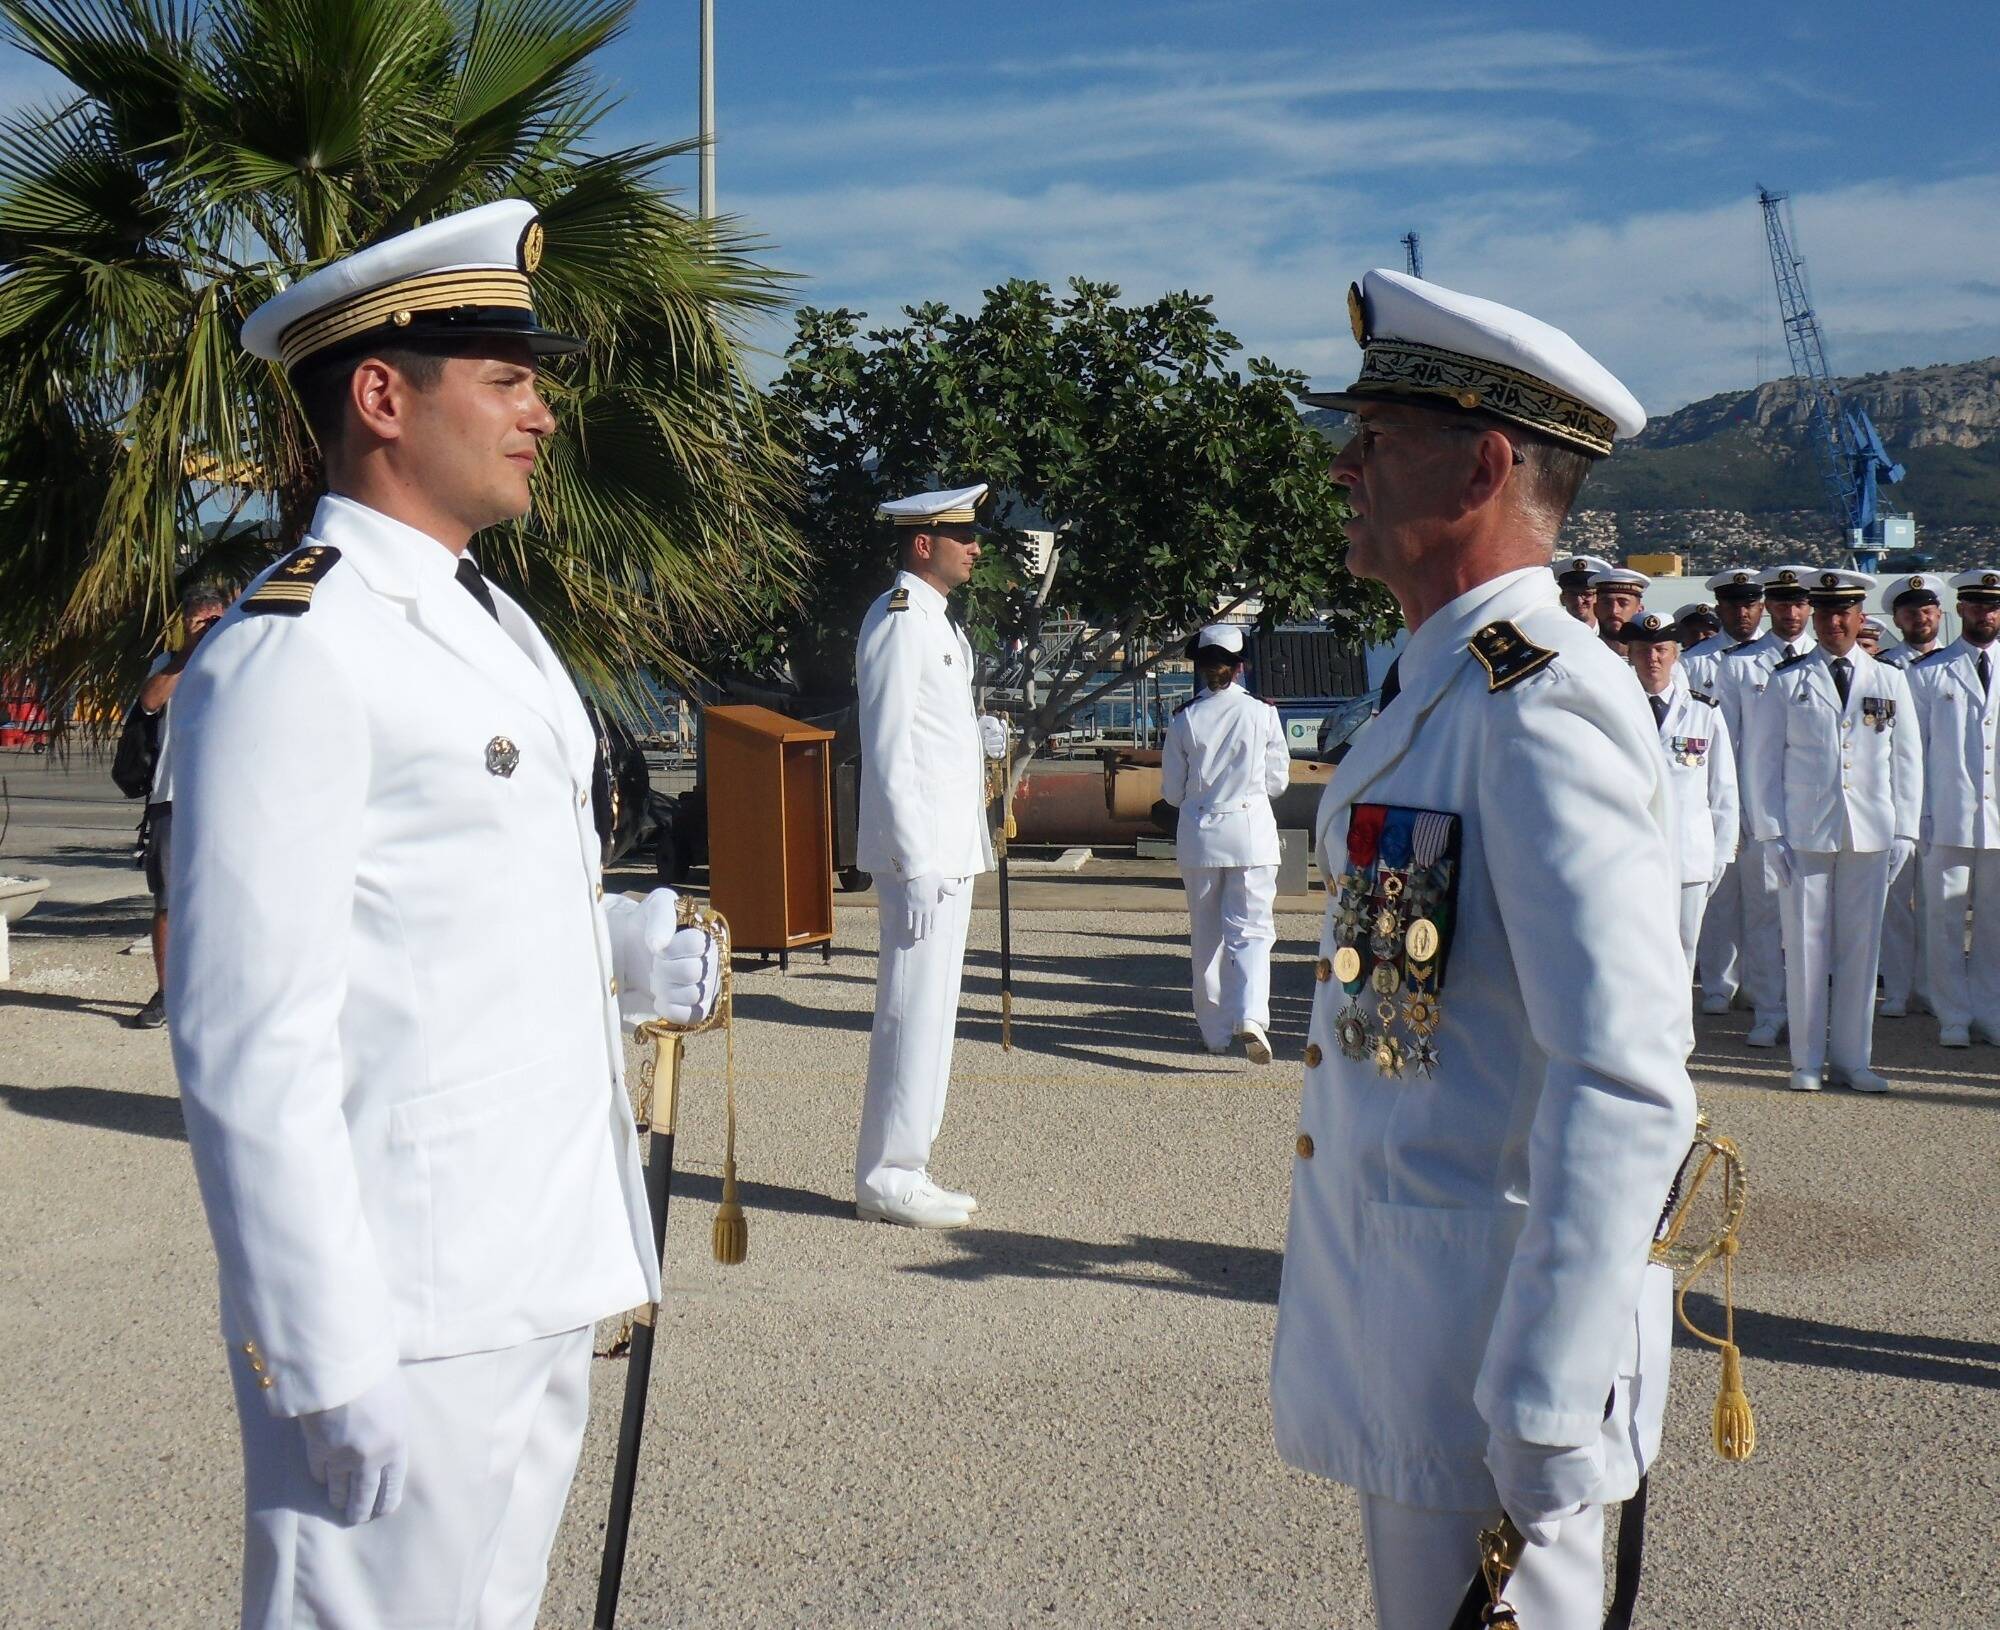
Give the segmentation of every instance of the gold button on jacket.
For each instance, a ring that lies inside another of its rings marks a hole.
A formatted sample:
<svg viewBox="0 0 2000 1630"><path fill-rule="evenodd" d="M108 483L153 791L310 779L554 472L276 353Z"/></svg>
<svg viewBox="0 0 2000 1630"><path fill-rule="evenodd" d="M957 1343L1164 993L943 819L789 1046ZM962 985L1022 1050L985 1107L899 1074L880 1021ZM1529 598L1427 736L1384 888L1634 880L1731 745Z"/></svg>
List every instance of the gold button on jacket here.
<svg viewBox="0 0 2000 1630"><path fill-rule="evenodd" d="M1309 1043L1304 1052L1304 1061L1308 1067L1316 1067L1321 1061L1322 1051L1317 1043Z"/></svg>
<svg viewBox="0 0 2000 1630"><path fill-rule="evenodd" d="M1295 1146L1298 1157L1302 1159L1311 1159L1314 1152L1314 1142L1309 1133L1300 1132L1297 1137Z"/></svg>

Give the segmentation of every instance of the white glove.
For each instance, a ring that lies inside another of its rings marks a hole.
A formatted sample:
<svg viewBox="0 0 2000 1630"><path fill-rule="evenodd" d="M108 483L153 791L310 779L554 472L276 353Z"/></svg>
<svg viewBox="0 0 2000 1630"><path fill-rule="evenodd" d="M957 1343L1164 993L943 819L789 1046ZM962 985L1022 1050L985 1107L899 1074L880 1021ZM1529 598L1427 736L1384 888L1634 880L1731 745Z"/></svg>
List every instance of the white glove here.
<svg viewBox="0 0 2000 1630"><path fill-rule="evenodd" d="M330 1506L351 1526L393 1514L402 1499L407 1469L409 1444L406 1389L399 1371L392 1369L384 1379L348 1403L298 1417L306 1443L309 1472L327 1488Z"/></svg>
<svg viewBox="0 0 2000 1630"><path fill-rule="evenodd" d="M1547 1545L1554 1540L1558 1523L1597 1499L1603 1480L1602 1444L1595 1440L1585 1446L1558 1448L1495 1434L1490 1435L1484 1461L1493 1477L1503 1509L1531 1545Z"/></svg>
<svg viewBox="0 0 2000 1630"><path fill-rule="evenodd" d="M1786 839L1781 837L1766 841L1763 845L1767 874L1775 888L1782 889L1790 887L1795 875L1795 858L1793 848Z"/></svg>
<svg viewBox="0 0 2000 1630"><path fill-rule="evenodd" d="M1007 727L1001 719L994 715L986 714L978 717L978 726L984 757L994 760L1002 759L1006 754L1008 738Z"/></svg>
<svg viewBox="0 0 2000 1630"><path fill-rule="evenodd" d="M654 1015L673 1024L694 1025L709 1017L720 988L719 954L716 941L700 928L677 925L678 896L670 889L655 889L640 905L643 941L649 960L645 983Z"/></svg>
<svg viewBox="0 0 2000 1630"><path fill-rule="evenodd" d="M1890 855L1890 874L1893 879L1910 862L1916 851L1915 841L1907 837L1897 837L1892 840Z"/></svg>

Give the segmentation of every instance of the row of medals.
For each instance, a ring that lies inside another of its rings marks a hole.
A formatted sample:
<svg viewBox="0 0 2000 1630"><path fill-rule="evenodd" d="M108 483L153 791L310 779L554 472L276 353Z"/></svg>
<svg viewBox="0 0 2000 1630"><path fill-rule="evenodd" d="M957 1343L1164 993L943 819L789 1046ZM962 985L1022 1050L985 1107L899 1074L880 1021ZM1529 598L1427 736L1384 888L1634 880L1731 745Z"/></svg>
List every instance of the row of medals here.
<svg viewBox="0 0 2000 1630"><path fill-rule="evenodd" d="M1336 1020L1336 1036L1343 1055L1358 1060L1371 1056L1383 1077L1400 1077L1410 1064L1426 1077L1432 1076L1440 1058L1433 1038L1441 1018L1435 982L1441 935L1432 914L1445 897L1452 863L1448 856L1427 867L1379 870L1374 876L1353 870L1339 877L1334 912L1338 948L1332 960L1333 978L1345 986L1361 975L1363 936L1374 965L1365 990L1351 998ZM1361 999L1370 989L1375 994L1374 1024ZM1409 1033L1408 1043L1394 1033L1398 1019Z"/></svg>

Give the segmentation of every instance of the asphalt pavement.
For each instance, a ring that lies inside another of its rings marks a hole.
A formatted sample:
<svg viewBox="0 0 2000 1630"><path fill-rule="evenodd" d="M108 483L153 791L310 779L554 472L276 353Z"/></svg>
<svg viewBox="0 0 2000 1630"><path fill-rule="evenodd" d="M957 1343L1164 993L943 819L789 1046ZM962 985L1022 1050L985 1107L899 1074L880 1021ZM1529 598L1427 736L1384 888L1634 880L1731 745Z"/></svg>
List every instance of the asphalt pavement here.
<svg viewBox="0 0 2000 1630"><path fill-rule="evenodd" d="M721 1038L691 1042L668 1252L668 1288L621 1624L637 1627L1369 1625L1356 1506L1348 1492L1286 1470L1274 1457L1265 1389L1317 919L1306 910L1280 916L1271 1067L1204 1055L1187 1011L1186 958L1170 870L1133 865L1036 883L1071 900L1016 918L1014 1049L1000 1047L996 915L975 911L954 1083L935 1169L982 1199L976 1227L929 1236L853 1220L850 1161L872 995L874 924L865 896L843 897L833 959L738 965L737 1055L749 1262L725 1269L708 1255L722 1152ZM1994 1516L2000 1505L2000 1047L1941 1053L1931 1020L1882 1021L1876 1062L1899 1086L1885 1098L1787 1093L1783 1054L1747 1050L1735 1015L1699 1021L1694 1068L1706 1110L1743 1148L1751 1173L1737 1323L1760 1440L1753 1460L1729 1466L1708 1445L1717 1366L1705 1348L1677 1352L1665 1458L1655 1474L1641 1626L1994 1625ZM147 958L120 953L145 928L148 906L124 852L136 817L101 774L7 754L0 761L14 813L0 868L55 879L13 938L15 982L0 988L0 1275L0 1626L179 1629L232 1623L240 1521L236 1435L215 1327L213 1263L189 1165L165 1035L122 1026L154 986ZM624 1363L599 1360L590 1432L552 1568L544 1626L589 1624Z"/></svg>

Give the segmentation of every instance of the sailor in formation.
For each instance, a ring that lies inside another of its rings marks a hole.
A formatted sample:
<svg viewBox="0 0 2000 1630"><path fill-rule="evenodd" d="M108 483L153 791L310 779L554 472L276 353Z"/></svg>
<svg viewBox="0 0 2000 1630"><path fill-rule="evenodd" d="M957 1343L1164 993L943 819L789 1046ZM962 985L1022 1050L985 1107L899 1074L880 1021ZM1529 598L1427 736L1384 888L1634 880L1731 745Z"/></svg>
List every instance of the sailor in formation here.
<svg viewBox="0 0 2000 1630"><path fill-rule="evenodd" d="M1778 875L1774 869L1770 845L1760 842L1749 827L1748 784L1760 750L1754 738L1755 706L1777 664L1812 649L1805 584L1811 569L1797 565L1771 568L1760 574L1764 608L1772 625L1764 635L1742 641L1722 654L1711 691L1720 703L1737 756L1740 805L1745 825L1734 870L1737 884L1734 901L1740 912L1739 944L1740 992L1752 1009L1752 1022L1745 1039L1749 1046L1775 1048L1787 1029L1784 937ZM1717 974L1718 988L1710 988L1704 975L1703 1012L1726 1012L1735 993L1723 994L1725 975ZM1726 888L1712 913L1731 904Z"/></svg>
<svg viewBox="0 0 2000 1630"><path fill-rule="evenodd" d="M1831 569L1808 573L1816 646L1777 664L1751 706L1750 749L1744 754L1742 795L1750 834L1766 846L1783 895L1792 1089L1816 1092L1828 1077L1864 1093L1885 1091L1889 1084L1870 1067L1881 925L1890 872L1914 852L1922 804L1922 741L1905 674L1868 656L1856 643L1871 576Z"/></svg>
<svg viewBox="0 0 2000 1630"><path fill-rule="evenodd" d="M1644 593L1651 583L1649 576L1628 567L1608 566L1593 575L1590 583L1596 595L1595 610L1598 632L1613 654L1623 660L1626 650L1618 637L1623 626L1642 609Z"/></svg>
<svg viewBox="0 0 2000 1630"><path fill-rule="evenodd" d="M256 309L243 328L246 349L285 369L323 456L326 488L301 546L256 580L195 654L176 694L176 812L167 1003L190 1148L218 1258L221 1320L241 1429L246 1485L242 1624L258 1629L414 1625L530 1630L584 1433L594 1322L660 1295L624 1062L620 1017L698 1020L715 1000L719 970L706 936L677 926L674 895L606 899L591 798L597 737L563 665L523 608L483 576L466 546L479 531L526 515L537 454L556 426L537 386L541 359L579 346L539 326L529 292L543 237L532 205L505 200L427 224L324 266Z"/></svg>
<svg viewBox="0 0 2000 1630"><path fill-rule="evenodd" d="M900 543L900 568L891 587L872 604L862 623L855 656L863 760L857 822L857 866L873 873L880 921L877 990L857 1148L854 1195L859 1216L912 1227L961 1227L978 1208L974 1196L937 1185L928 1168L945 1110L975 876L994 867L985 809L985 759L973 697L972 648L949 614L949 595L969 582L980 551L977 506L989 490L982 484L923 493L882 505L880 517L892 523Z"/></svg>
<svg viewBox="0 0 2000 1630"><path fill-rule="evenodd" d="M1348 391L1308 399L1355 412L1360 426L1332 466L1353 497L1349 568L1390 587L1412 632L1400 660L1401 690L1361 732L1321 803L1316 837L1331 896L1320 943L1271 1376L1277 1444L1288 1463L1357 1488L1379 1624L1387 1630L1432 1630L1451 1621L1475 1571L1476 1533L1505 1510L1531 1542L1509 1593L1525 1625L1582 1626L1603 1612L1603 1505L1630 1495L1638 1482L1642 1288L1653 1231L1694 1124L1673 796L1654 721L1628 667L1561 607L1547 562L1589 464L1645 420L1631 394L1567 335L1516 310L1378 269L1349 294L1362 371Z"/></svg>
<svg viewBox="0 0 2000 1630"><path fill-rule="evenodd" d="M1927 901L1921 856L1899 866L1891 877L1882 938L1881 967L1882 998L1877 1014L1882 1017L1902 1017L1912 1011L1931 1012L1927 966ZM1888 610L1903 640L1881 652L1877 659L1909 673L1915 664L1937 648L1942 612L1943 581L1935 575L1920 573L1896 580L1886 591Z"/></svg>
<svg viewBox="0 0 2000 1630"><path fill-rule="evenodd" d="M1965 1047L1975 1038L2000 1046L2000 642L2000 569L1979 568L1952 578L1961 630L1959 638L1906 670L1922 733L1926 792L1922 833L1931 998L1939 1021L1942 1046ZM1970 912L1971 948L1967 954L1964 925Z"/></svg>
<svg viewBox="0 0 2000 1630"><path fill-rule="evenodd" d="M1712 892L1735 853L1740 829L1735 755L1718 702L1709 694L1691 689L1681 671L1677 623L1657 612L1643 611L1620 630L1631 663L1657 725L1660 745L1667 759L1676 797L1680 864L1679 935L1692 974L1702 920Z"/></svg>
<svg viewBox="0 0 2000 1630"><path fill-rule="evenodd" d="M1719 648L1723 641L1720 622L1711 603L1703 601L1687 604L1677 609L1675 617L1683 659L1689 650L1715 642L1710 648Z"/></svg>
<svg viewBox="0 0 2000 1630"><path fill-rule="evenodd" d="M1591 555L1575 555L1560 558L1552 563L1561 603L1566 612L1589 627L1595 628L1597 620L1597 593L1592 581L1598 573L1613 569L1609 561Z"/></svg>
<svg viewBox="0 0 2000 1630"><path fill-rule="evenodd" d="M1218 1055L1238 1041L1252 1063L1270 1063L1269 1016L1270 957L1276 934L1273 910L1281 848L1270 800L1289 785L1289 752L1278 711L1237 683L1244 659L1242 629L1234 624L1205 626L1187 642L1197 684L1194 696L1175 711L1166 735L1162 759L1162 798L1177 807L1176 856L1190 912L1193 998L1196 1019L1207 1050Z"/></svg>
<svg viewBox="0 0 2000 1630"><path fill-rule="evenodd" d="M1719 630L1696 644L1682 649L1681 668L1690 686L1716 695L1716 682L1723 653L1757 639L1763 620L1763 590L1757 569L1749 567L1732 567L1705 580L1705 586L1711 595Z"/></svg>

